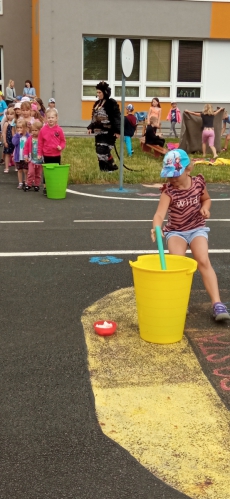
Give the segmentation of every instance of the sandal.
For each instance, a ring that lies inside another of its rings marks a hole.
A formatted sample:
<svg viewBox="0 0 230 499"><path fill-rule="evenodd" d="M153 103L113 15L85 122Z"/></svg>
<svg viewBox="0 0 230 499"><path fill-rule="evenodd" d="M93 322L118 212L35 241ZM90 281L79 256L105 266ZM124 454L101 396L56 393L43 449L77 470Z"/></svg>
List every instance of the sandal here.
<svg viewBox="0 0 230 499"><path fill-rule="evenodd" d="M4 169L4 173L9 173L9 170L8 169Z"/></svg>
<svg viewBox="0 0 230 499"><path fill-rule="evenodd" d="M220 150L223 152L227 151L227 148L224 148Z"/></svg>

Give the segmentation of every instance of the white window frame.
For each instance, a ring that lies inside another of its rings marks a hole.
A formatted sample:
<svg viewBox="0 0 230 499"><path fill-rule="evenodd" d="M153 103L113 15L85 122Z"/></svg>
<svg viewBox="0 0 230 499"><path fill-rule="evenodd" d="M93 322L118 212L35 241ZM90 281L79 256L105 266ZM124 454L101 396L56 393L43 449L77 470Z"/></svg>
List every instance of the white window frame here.
<svg viewBox="0 0 230 499"><path fill-rule="evenodd" d="M95 96L83 96L83 87L86 86L95 86L98 84L98 80L83 80L84 68L84 38L88 36L89 37L91 36L100 38L104 38L108 39L108 80L106 81L113 81L114 80L115 74L115 68L114 66L114 70L113 80L111 80L110 75L112 75L113 73L112 66L112 62L110 57L110 53L112 45L112 39L107 36L93 35L86 35L86 34L82 36L82 84L81 97L82 101L90 101L95 100L96 102L96 87L95 90Z"/></svg>
<svg viewBox="0 0 230 499"><path fill-rule="evenodd" d="M177 42L177 47L175 43L175 57L173 62L174 66L174 83L173 88L174 86L174 91L173 100L175 99L178 103L182 102L185 103L190 102L188 103L195 102L201 102L203 98L203 84L205 72L204 73L204 69L205 63L204 65L205 57L205 44L204 40L200 40L203 42L202 51L202 59L201 78L201 82L178 82L177 79L178 62L179 50L179 40L175 40L174 42ZM200 90L200 97L190 98L192 97L177 97L177 87L181 86L179 87L194 88L199 88Z"/></svg>
<svg viewBox="0 0 230 499"><path fill-rule="evenodd" d="M172 63L173 55L173 40L169 39L172 43L171 62L171 70L170 72L171 76L171 80L169 81L149 81L145 79L143 86L144 88L143 97L142 101L148 102L152 99L151 98L146 96L147 87L165 87L169 88L169 96L167 97L160 97L160 102L167 102L172 99L172 91L173 86L172 79L172 71L173 67ZM147 67L148 47L148 39L144 40L145 44L144 45L144 49L145 69L145 76L147 76ZM164 40L166 39L165 37Z"/></svg>
<svg viewBox="0 0 230 499"><path fill-rule="evenodd" d="M0 15L3 15L3 0L0 0Z"/></svg>
<svg viewBox="0 0 230 499"><path fill-rule="evenodd" d="M203 83L205 74L206 44L204 40L203 41L202 61L201 82L177 82L179 43L179 39L175 40L169 39L172 41L171 64L171 80L166 82L160 81L146 81L147 71L147 57L148 39L140 39L140 77L139 81L126 81L126 86L139 87L139 97L132 97L132 102L149 102L150 98L146 96L146 87L167 87L170 89L169 96L160 98L160 102L167 102L175 100L179 102L187 102L191 103L195 101L201 102L203 98ZM115 80L115 65L116 37L111 37L109 38L108 57L108 82L110 83L111 91L111 97L115 98L118 102L121 101L121 97L115 97L115 86L122 86L122 81ZM89 35L83 35L82 42L82 101L91 101L95 99L94 96L83 96L83 86L96 86L99 81L93 80L83 80L84 48L84 36L93 36L88 34ZM200 97L191 98L193 97L177 97L177 86L192 88L200 88ZM108 38L98 35L93 35L102 38Z"/></svg>

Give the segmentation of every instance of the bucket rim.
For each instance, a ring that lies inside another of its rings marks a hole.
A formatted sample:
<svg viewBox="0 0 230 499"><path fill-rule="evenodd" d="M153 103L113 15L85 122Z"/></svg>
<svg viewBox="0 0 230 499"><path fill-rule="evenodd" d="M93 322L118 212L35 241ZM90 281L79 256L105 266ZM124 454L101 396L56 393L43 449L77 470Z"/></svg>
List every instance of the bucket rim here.
<svg viewBox="0 0 230 499"><path fill-rule="evenodd" d="M194 262L192 266L190 267L186 267L178 269L171 269L173 270L165 269L167 270L159 269L149 269L141 267L139 262L139 265L138 266L138 261L135 262L129 261L129 263L131 267L141 271L144 272L167 274L170 273L185 273L183 272L190 273L194 273L197 269L197 263L194 259Z"/></svg>

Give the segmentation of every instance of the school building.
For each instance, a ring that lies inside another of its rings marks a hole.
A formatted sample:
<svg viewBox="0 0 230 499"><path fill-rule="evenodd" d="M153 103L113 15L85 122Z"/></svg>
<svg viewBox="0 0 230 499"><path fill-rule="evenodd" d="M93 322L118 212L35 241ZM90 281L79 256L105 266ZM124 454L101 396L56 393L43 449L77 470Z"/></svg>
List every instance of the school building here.
<svg viewBox="0 0 230 499"><path fill-rule="evenodd" d="M159 97L162 107L162 119L165 120L172 101L176 101L181 111L185 109L202 110L204 103L212 103L214 107L225 106L230 114L230 67L228 63L230 51L230 2L189 0L86 0L0 0L3 7L3 13L0 17L0 33L1 69L0 82L5 88L8 78L14 78L17 94L27 78L31 79L36 90L46 104L50 97L55 97L61 124L71 126L83 124L90 120L92 106L95 99L95 85L101 80L109 81L112 91L112 97L119 101L121 97L121 80L120 51L123 40L128 37L132 42L134 50L134 65L132 73L126 82L126 100L134 105L136 111L148 111L152 97Z"/></svg>

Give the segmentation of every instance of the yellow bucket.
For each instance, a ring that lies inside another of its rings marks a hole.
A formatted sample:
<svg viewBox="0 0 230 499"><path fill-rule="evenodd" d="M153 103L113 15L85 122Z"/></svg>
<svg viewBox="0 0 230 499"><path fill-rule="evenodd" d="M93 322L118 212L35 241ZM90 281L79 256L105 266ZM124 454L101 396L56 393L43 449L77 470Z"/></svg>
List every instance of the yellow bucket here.
<svg viewBox="0 0 230 499"><path fill-rule="evenodd" d="M133 272L134 286L137 306L138 320L141 339L149 342L165 344L179 341L182 339L193 276L197 268L197 262L190 258L173 255L165 255L167 270L162 270L159 255L149 255L139 256L136 262L129 262Z"/></svg>

